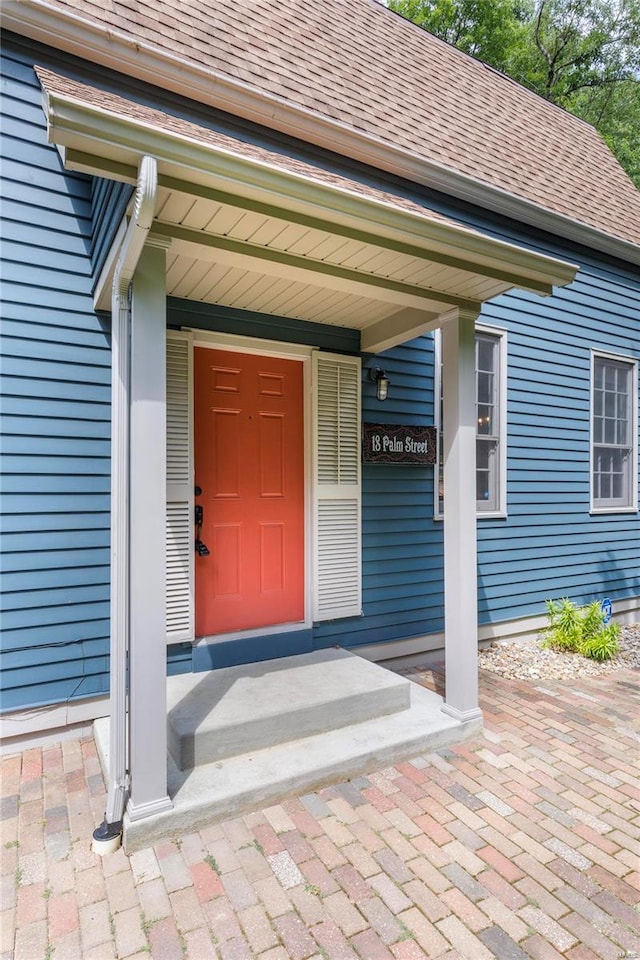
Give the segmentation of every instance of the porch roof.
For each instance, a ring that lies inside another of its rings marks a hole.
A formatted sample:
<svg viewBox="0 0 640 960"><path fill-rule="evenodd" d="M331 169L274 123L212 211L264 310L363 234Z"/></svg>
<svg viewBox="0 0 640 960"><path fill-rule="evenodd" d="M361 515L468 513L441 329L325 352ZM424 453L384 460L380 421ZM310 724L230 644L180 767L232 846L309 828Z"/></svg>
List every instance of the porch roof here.
<svg viewBox="0 0 640 960"><path fill-rule="evenodd" d="M167 246L167 293L174 296L360 329L363 350L377 352L440 325L442 315L454 307L477 312L481 303L517 286L543 295L574 278L575 266L485 236L403 195L337 173L320 162L311 162L228 135L38 67L50 139L60 146L67 168L134 183L142 155L150 154L158 160L160 190L151 238ZM98 285L98 306L107 306L108 269Z"/></svg>

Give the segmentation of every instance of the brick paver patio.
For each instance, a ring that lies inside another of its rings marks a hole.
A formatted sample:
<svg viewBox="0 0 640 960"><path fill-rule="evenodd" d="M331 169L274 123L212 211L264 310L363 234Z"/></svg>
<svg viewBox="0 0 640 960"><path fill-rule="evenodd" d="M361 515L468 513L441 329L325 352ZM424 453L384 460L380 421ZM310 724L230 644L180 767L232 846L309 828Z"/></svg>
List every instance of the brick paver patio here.
<svg viewBox="0 0 640 960"><path fill-rule="evenodd" d="M619 672L604 678L531 686L482 673L481 681L486 730L482 738L252 813L128 856L121 850L101 860L90 852L91 832L104 815L104 783L92 740L72 741L2 759L2 960L125 960L250 960L415 960L419 958L528 960L605 960L640 956L640 827L637 672ZM414 679L438 683L438 676L414 671Z"/></svg>

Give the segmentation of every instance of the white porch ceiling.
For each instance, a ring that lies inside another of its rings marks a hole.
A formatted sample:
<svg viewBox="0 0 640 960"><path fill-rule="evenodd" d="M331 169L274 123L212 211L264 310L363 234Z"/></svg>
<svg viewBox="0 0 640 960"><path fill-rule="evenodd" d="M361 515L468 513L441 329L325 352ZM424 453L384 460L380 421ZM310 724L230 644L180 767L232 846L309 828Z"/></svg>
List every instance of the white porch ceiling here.
<svg viewBox="0 0 640 960"><path fill-rule="evenodd" d="M511 284L454 267L281 218L161 187L153 233L168 241L166 288L169 296L362 330L409 308L422 310L434 316L463 301L482 301L508 290Z"/></svg>

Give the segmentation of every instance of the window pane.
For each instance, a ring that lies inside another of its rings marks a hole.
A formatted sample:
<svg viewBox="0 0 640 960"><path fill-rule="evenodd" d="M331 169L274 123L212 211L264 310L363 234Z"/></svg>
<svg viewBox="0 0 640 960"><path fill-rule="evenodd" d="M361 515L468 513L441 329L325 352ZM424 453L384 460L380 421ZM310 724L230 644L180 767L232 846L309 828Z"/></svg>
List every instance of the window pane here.
<svg viewBox="0 0 640 960"><path fill-rule="evenodd" d="M603 442L607 444L616 444L616 420L609 418L605 418L604 423L604 435Z"/></svg>
<svg viewBox="0 0 640 960"><path fill-rule="evenodd" d="M496 344L495 340L479 335L477 338L477 369L490 372L495 370L495 356Z"/></svg>
<svg viewBox="0 0 640 960"><path fill-rule="evenodd" d="M617 408L617 394L609 391L604 394L604 415L607 417L615 417Z"/></svg>
<svg viewBox="0 0 640 960"><path fill-rule="evenodd" d="M477 407L477 433L483 435L491 435L493 432L493 409L490 405L480 404Z"/></svg>
<svg viewBox="0 0 640 960"><path fill-rule="evenodd" d="M593 430L595 443L604 443L604 421L602 417L595 417Z"/></svg>
<svg viewBox="0 0 640 960"><path fill-rule="evenodd" d="M598 358L596 357L594 369L594 385L597 391L601 393L604 387L604 363Z"/></svg>
<svg viewBox="0 0 640 960"><path fill-rule="evenodd" d="M594 415L597 417L602 417L604 414L604 394L603 390L596 387L594 397Z"/></svg>
<svg viewBox="0 0 640 960"><path fill-rule="evenodd" d="M497 483L497 468L498 464L497 457L498 442L494 440L487 440L478 438L476 442L476 497L479 510L498 510Z"/></svg>
<svg viewBox="0 0 640 960"><path fill-rule="evenodd" d="M605 390L610 391L615 391L617 384L617 373L615 365L611 362L604 361L604 382Z"/></svg>
<svg viewBox="0 0 640 960"><path fill-rule="evenodd" d="M623 446L629 444L628 433L628 422L623 419L618 419L617 424L616 443Z"/></svg>
<svg viewBox="0 0 640 960"><path fill-rule="evenodd" d="M480 403L489 403L493 402L493 374L482 372L478 371L476 382L477 394L477 401Z"/></svg>

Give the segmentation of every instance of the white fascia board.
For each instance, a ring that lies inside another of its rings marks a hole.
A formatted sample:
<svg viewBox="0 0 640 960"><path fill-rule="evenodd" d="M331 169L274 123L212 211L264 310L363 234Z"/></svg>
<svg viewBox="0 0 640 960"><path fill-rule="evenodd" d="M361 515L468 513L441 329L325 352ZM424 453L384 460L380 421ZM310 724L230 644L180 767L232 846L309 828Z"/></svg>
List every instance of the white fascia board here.
<svg viewBox="0 0 640 960"><path fill-rule="evenodd" d="M326 117L227 76L206 70L150 45L51 5L43 0L10 0L1 8L4 28L124 74L343 155L582 245L634 264L640 264L640 246L615 237L572 218L541 207L534 203L460 172L421 157L372 135L367 135L335 119Z"/></svg>
<svg viewBox="0 0 640 960"><path fill-rule="evenodd" d="M88 162L94 163L92 173L105 175L105 164L114 178L132 181L141 155L148 154L158 158L160 174L206 183L262 201L267 197L285 211L290 208L366 228L380 236L415 243L423 248L427 259L431 248L468 260L470 270L482 274L482 265L498 265L512 276L512 284L547 295L553 286L562 286L572 281L578 268L564 261L486 236L458 225L441 222L335 185L313 180L303 175L168 131L132 117L126 117L62 94L48 92L43 103L50 141L65 147L70 168L88 170ZM76 167L73 163L74 150L82 153L82 162Z"/></svg>

